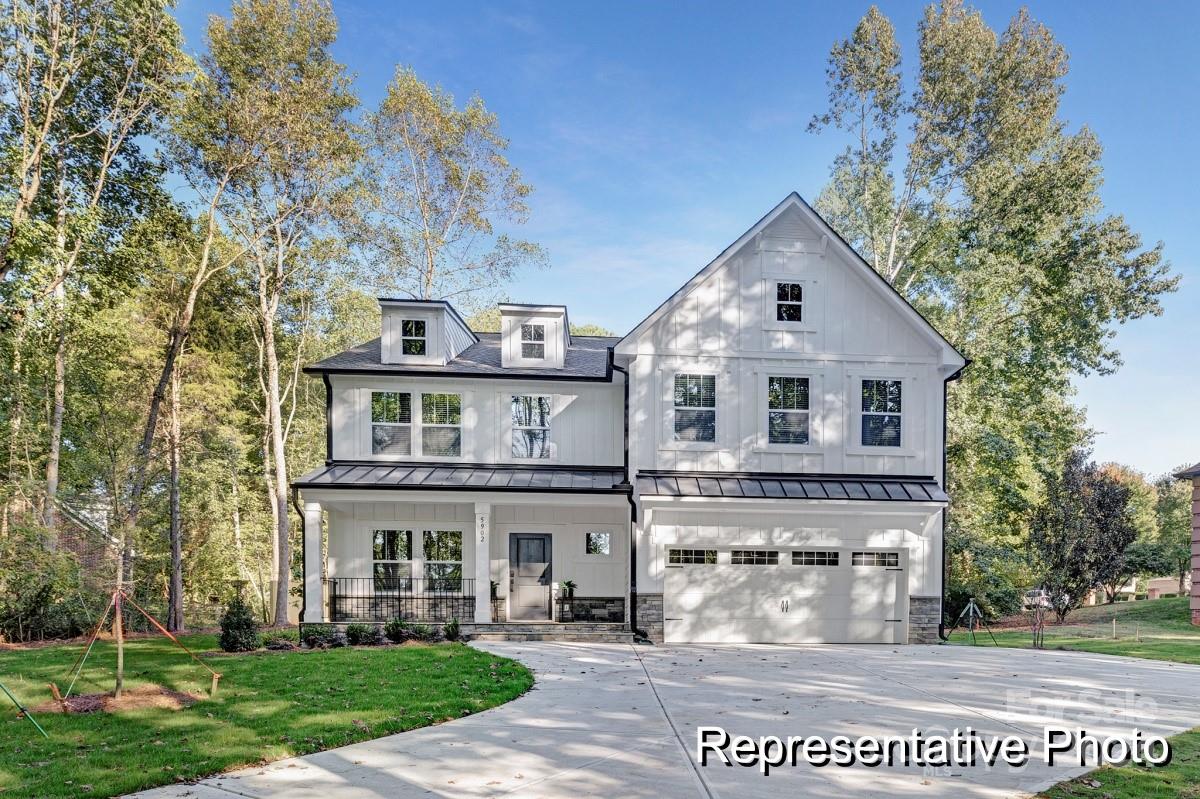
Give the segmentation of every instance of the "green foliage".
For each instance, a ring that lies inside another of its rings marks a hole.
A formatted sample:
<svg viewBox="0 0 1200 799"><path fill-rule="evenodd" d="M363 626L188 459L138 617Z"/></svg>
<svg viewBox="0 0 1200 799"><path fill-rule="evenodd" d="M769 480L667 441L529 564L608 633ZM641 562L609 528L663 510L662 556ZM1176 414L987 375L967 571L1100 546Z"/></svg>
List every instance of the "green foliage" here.
<svg viewBox="0 0 1200 799"><path fill-rule="evenodd" d="M1158 531L1158 542L1170 560L1172 566L1165 572L1178 576L1181 595L1183 590L1185 576L1191 569L1192 505L1192 486L1190 481L1182 481L1168 474L1155 481L1156 495L1155 514ZM1171 471L1178 472L1184 469L1186 465Z"/></svg>
<svg viewBox="0 0 1200 799"><path fill-rule="evenodd" d="M348 641L347 635L335 625L329 624L304 624L301 631L301 637L305 645L311 648L339 648L347 645Z"/></svg>
<svg viewBox="0 0 1200 799"><path fill-rule="evenodd" d="M453 642L461 639L461 630L458 618L453 618L443 626L442 630L445 640Z"/></svg>
<svg viewBox="0 0 1200 799"><path fill-rule="evenodd" d="M221 618L219 643L222 650L228 652L243 652L257 650L261 644L258 624L251 610L239 595L232 600Z"/></svg>
<svg viewBox="0 0 1200 799"><path fill-rule="evenodd" d="M104 611L102 598L84 594L79 563L71 552L47 550L50 537L45 529L35 525L11 528L7 539L0 541L0 636L9 641L28 641L79 636L90 631L100 613Z"/></svg>
<svg viewBox="0 0 1200 799"><path fill-rule="evenodd" d="M1161 312L1160 296L1178 286L1157 246L1147 248L1119 214L1106 214L1098 193L1102 175L1100 143L1087 127L1071 132L1058 113L1069 59L1050 31L1021 9L1001 32L990 29L979 12L955 0L928 6L918 28L919 62L907 92L894 27L872 6L848 39L836 43L830 54L828 110L813 119L811 130L837 129L851 142L833 163L830 181L817 202L822 213L874 268L973 360L948 391L948 482L953 503L951 525L965 535L1011 546L1023 546L1047 476L1060 472L1070 450L1086 442L1083 414L1070 404L1072 377L1091 371L1112 371L1121 361L1109 343L1114 325ZM907 125L909 135L902 149L897 132Z"/></svg>
<svg viewBox="0 0 1200 799"><path fill-rule="evenodd" d="M391 619L384 626L384 633L387 639L395 643L401 643L407 640L411 640L413 636L411 625L406 621L399 619Z"/></svg>
<svg viewBox="0 0 1200 799"><path fill-rule="evenodd" d="M413 639L425 642L435 642L441 640L442 632L440 628L426 624L414 624L411 628L411 634Z"/></svg>
<svg viewBox="0 0 1200 799"><path fill-rule="evenodd" d="M355 623L347 625L345 635L349 645L364 645L377 646L388 642L383 630L379 625Z"/></svg>
<svg viewBox="0 0 1200 799"><path fill-rule="evenodd" d="M298 629L275 629L266 631L262 635L262 644L264 648L271 650L290 650L298 647L300 641Z"/></svg>
<svg viewBox="0 0 1200 799"><path fill-rule="evenodd" d="M10 710L0 714L0 760L5 799L74 799L81 796L117 796L204 777L251 763L263 763L386 736L477 713L517 697L532 687L532 674L518 662L460 645L337 649L319 653L291 652L223 656L211 664L224 675L217 696L207 697L211 675L161 635L126 643L126 686L164 685L203 697L195 706L176 711L148 707L116 713L58 714L39 718L52 737L43 740L26 720ZM82 647L74 644L0 651L0 676L21 700L32 707L48 699L47 682L59 682ZM88 658L76 689L80 693L111 691L115 651L111 641L100 640ZM193 635L182 638L191 651L202 652L216 648L215 635Z"/></svg>
<svg viewBox="0 0 1200 799"><path fill-rule="evenodd" d="M953 535L948 538L947 549L949 572L945 602L945 621L948 627L956 622L972 597L987 620L992 620L1021 611L1024 592L1032 579L1023 557L1008 547L991 544L961 535Z"/></svg>

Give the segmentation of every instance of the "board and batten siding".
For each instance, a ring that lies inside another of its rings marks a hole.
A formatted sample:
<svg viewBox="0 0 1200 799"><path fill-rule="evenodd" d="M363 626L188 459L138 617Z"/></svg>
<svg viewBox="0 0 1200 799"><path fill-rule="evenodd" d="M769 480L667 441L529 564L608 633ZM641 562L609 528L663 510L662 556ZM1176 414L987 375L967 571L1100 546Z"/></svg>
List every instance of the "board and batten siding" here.
<svg viewBox="0 0 1200 799"><path fill-rule="evenodd" d="M637 469L898 474L942 476L942 407L945 375L940 346L881 296L880 286L869 285L795 210L779 216L758 236L744 244L633 342L631 370L631 438L634 464ZM673 442L671 386L676 372L708 373L717 376L717 441L711 444ZM766 378L771 375L806 376L810 379L810 446L770 445L766 439ZM894 449L859 446L860 380L867 378L903 379L903 446ZM804 288L804 322L782 324L775 319L775 282L799 282Z"/></svg>
<svg viewBox="0 0 1200 799"><path fill-rule="evenodd" d="M340 460L488 463L517 463L619 466L623 464L623 388L618 384L571 381L468 379L332 375L333 459ZM457 393L462 395L462 455L457 458L419 455L420 395L424 393ZM375 391L411 392L414 423L414 454L408 456L378 455L371 452L371 393ZM551 396L551 459L519 460L512 458L511 427L511 397L515 395Z"/></svg>

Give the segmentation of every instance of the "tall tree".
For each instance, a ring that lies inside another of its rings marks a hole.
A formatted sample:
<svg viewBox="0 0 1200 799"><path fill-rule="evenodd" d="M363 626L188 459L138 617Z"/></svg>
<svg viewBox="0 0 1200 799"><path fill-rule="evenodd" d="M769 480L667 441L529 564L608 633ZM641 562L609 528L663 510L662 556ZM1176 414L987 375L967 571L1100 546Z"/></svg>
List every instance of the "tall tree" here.
<svg viewBox="0 0 1200 799"><path fill-rule="evenodd" d="M1192 569L1192 498L1193 488L1190 482L1178 480L1169 474L1156 479L1157 499L1155 511L1159 535L1158 542L1163 548L1170 565L1170 572L1178 577L1178 591L1181 596L1185 594L1185 582ZM1184 464L1173 473L1186 468L1191 464Z"/></svg>
<svg viewBox="0 0 1200 799"><path fill-rule="evenodd" d="M838 129L850 143L834 162L831 179L817 202L821 212L877 270L974 361L950 394L948 441L953 507L950 533L1016 543L1025 538L1030 511L1040 497L1043 475L1057 473L1068 451L1084 441L1082 413L1070 406L1071 376L1092 371L1109 372L1121 362L1109 343L1116 323L1161 312L1159 297L1177 286L1158 247L1146 248L1121 216L1105 214L1099 195L1102 172L1099 143L1090 129L1069 130L1059 114L1068 57L1051 32L1021 9L999 34L960 0L928 6L918 29L918 69L906 93L893 25L873 6L849 38L834 45L829 62L829 106L810 124L812 130ZM907 142L902 148L897 131L907 127Z"/></svg>
<svg viewBox="0 0 1200 799"><path fill-rule="evenodd" d="M262 369L262 389L271 476L268 495L275 511L278 560L275 605L275 624L287 625L291 566L288 459L286 441L290 424L289 401L297 392L303 348L296 349L294 369L281 376L281 355L277 337L288 292L310 288L304 281L319 279L327 265L320 246L321 226L331 218L331 208L341 182L351 169L356 149L346 114L357 105L344 67L328 52L336 37L337 25L329 4L321 0L245 0L235 5L229 22L209 29L214 56L227 58L229 72L261 126L257 163L232 181L218 210L244 246L253 284L254 310ZM298 341L303 342L310 308L300 303Z"/></svg>
<svg viewBox="0 0 1200 799"><path fill-rule="evenodd" d="M498 231L497 225L523 223L529 214L526 201L532 190L506 156L508 141L500 135L498 119L476 95L460 110L449 93L424 83L410 68L398 68L378 111L368 116L363 137L366 153L354 201L346 207L345 228L368 277L382 289L421 298L456 298L476 306L492 299L521 267L545 264L545 254L539 246Z"/></svg>

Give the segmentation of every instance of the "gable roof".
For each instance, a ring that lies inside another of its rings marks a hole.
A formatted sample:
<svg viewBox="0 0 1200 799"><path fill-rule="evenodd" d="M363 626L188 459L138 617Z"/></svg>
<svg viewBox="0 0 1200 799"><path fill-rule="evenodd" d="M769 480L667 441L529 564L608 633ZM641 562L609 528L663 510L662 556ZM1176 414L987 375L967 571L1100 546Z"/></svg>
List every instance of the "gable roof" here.
<svg viewBox="0 0 1200 799"><path fill-rule="evenodd" d="M952 344L847 243L798 193L793 191L776 206L662 303L617 343L616 350L620 353L623 345L638 337L672 310L695 288L724 265L727 259L749 242L788 209L797 209L805 219L824 233L831 244L860 275L869 286L873 286L886 301L895 308L932 342L943 350L943 361L962 368L969 360Z"/></svg>
<svg viewBox="0 0 1200 799"><path fill-rule="evenodd" d="M1192 479L1200 477L1200 462L1175 474L1174 476L1179 479Z"/></svg>

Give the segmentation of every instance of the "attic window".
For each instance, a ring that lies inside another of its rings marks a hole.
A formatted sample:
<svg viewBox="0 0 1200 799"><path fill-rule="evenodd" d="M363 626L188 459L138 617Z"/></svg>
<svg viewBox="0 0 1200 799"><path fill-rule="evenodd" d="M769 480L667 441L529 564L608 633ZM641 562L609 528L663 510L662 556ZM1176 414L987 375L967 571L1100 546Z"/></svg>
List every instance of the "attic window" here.
<svg viewBox="0 0 1200 799"><path fill-rule="evenodd" d="M541 324L521 324L521 358L532 360L543 360L545 356L545 326Z"/></svg>
<svg viewBox="0 0 1200 799"><path fill-rule="evenodd" d="M803 285L799 283L789 283L781 282L776 284L776 313L777 321L790 322L803 322Z"/></svg>
<svg viewBox="0 0 1200 799"><path fill-rule="evenodd" d="M406 319L401 322L401 350L403 355L422 356L427 354L426 322L422 320L410 320Z"/></svg>

